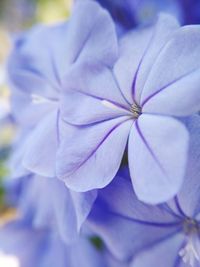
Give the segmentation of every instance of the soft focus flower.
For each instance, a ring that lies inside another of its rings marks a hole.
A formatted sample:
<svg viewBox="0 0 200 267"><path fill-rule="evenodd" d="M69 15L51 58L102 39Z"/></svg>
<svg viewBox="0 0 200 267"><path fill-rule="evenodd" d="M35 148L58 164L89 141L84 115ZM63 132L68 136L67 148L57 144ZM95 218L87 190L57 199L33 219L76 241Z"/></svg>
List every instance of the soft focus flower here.
<svg viewBox="0 0 200 267"><path fill-rule="evenodd" d="M198 59L200 50L200 43L199 26L190 26L180 27L175 19L170 16L161 15L155 26L132 32L120 40L119 52L116 38L113 32L107 39L108 33L112 32L112 25L108 24L106 28L102 25L97 32L91 32L76 62L66 75L64 95L61 100L61 116L66 123L72 125L71 130L68 126L61 138L57 160L57 174L66 184L71 189L79 191L85 191L106 186L114 177L120 165L128 138L128 159L131 176L135 191L139 199L152 204L165 201L175 195L180 188L184 175L188 141L188 134L185 128L178 119L198 112L200 100L199 87L200 80ZM97 45L93 44L93 39L99 41ZM83 60L83 56L88 53L88 58ZM102 40L107 40L103 45Z"/></svg>
<svg viewBox="0 0 200 267"><path fill-rule="evenodd" d="M152 22L155 18L159 12L166 12L171 14L182 20L182 9L180 3L177 1L165 0L159 1L161 0L118 0L114 1L110 0L97 0L100 4L110 12L112 16L118 27L120 27L121 31L126 31L134 28L142 23L146 24Z"/></svg>
<svg viewBox="0 0 200 267"><path fill-rule="evenodd" d="M71 245L66 245L55 232L51 231L51 229L33 229L25 220L16 220L18 221L13 221L0 228L0 262L2 267L56 267L54 266L63 267L76 267L80 266L85 267L113 267L116 265L107 265L107 260L100 251L96 250L86 238L79 238L77 242Z"/></svg>
<svg viewBox="0 0 200 267"><path fill-rule="evenodd" d="M12 155L10 162L10 177L5 180L4 184L6 195L6 201L9 205L17 207L22 215L30 220L34 227L39 228L50 226L58 232L64 241L68 243L73 241L77 238L82 226L88 215L96 198L97 193L95 190L84 193L73 192L66 187L63 182L57 179L40 176L31 172L23 167L21 163L24 154L24 150L26 147L26 139L30 136L26 131L24 134L20 133L19 137L13 146Z"/></svg>
<svg viewBox="0 0 200 267"><path fill-rule="evenodd" d="M183 14L182 16L183 11L182 6L179 0L162 0L164 1L156 0L149 0L151 1L145 0L134 0L132 5L133 5L134 10L136 18L136 20L138 24L143 23L148 24L146 23L152 22L159 13L160 12L165 12L169 14L174 15L179 21L183 22Z"/></svg>
<svg viewBox="0 0 200 267"><path fill-rule="evenodd" d="M200 265L200 242L199 237L200 229L199 182L200 164L199 166L200 146L198 138L200 126L200 120L199 116L195 116L190 120L185 121L191 135L188 164L184 182L181 190L176 197L166 203L161 204L157 206L146 205L139 201L131 190L129 178L127 171L122 171L110 186L99 192L99 196L89 219L90 226L105 240L108 246L115 255L122 259L127 259L132 262L132 267L153 267L157 265L164 267L176 267L183 266L187 267L194 266L196 267Z"/></svg>
<svg viewBox="0 0 200 267"><path fill-rule="evenodd" d="M69 199L66 200L65 192L66 188L59 180L54 179L50 179L51 183L47 183L48 179L40 177L32 177L30 176L19 179L14 179L6 182L5 187L5 207L4 211L0 213L0 262L3 267L29 267L34 266L42 267L65 266L76 267L80 266L114 267L122 266L127 267L126 263L119 261L109 252L100 240L100 244L96 244L96 235L88 227L84 228L80 236L76 236L76 240L71 240L74 233L74 228L77 227L73 212L74 212L70 207ZM81 209L87 209L86 205L81 205ZM73 204L79 206L78 200ZM68 217L71 217L71 223L70 225ZM71 236L68 235L71 230Z"/></svg>
<svg viewBox="0 0 200 267"><path fill-rule="evenodd" d="M109 11L116 24L117 28L119 34L123 33L137 26L138 22L136 19L136 13L134 7L134 0L119 0L115 1L109 0L97 0L101 5Z"/></svg>
<svg viewBox="0 0 200 267"><path fill-rule="evenodd" d="M94 2L87 1L84 3L76 3L73 13L69 23L62 23L51 27L45 26L37 26L32 31L28 32L17 39L10 57L8 67L8 75L10 80L12 92L12 111L17 123L26 130L27 128L32 129L29 140L27 140L27 144L23 162L24 166L28 169L43 176L51 177L55 177L55 160L57 148L60 140L59 131L67 126L60 117L60 97L64 84L63 78L72 65L75 63L87 39L91 32L98 32L100 25L105 26L108 22L111 26L111 34L114 35L114 26L109 15ZM90 53L83 54L82 58L86 60ZM95 46L102 44L96 44L94 39L92 44ZM95 48L96 57L98 58L98 52ZM109 29L107 34L111 35ZM88 14L85 20L86 13Z"/></svg>
<svg viewBox="0 0 200 267"><path fill-rule="evenodd" d="M29 220L35 228L51 227L58 232L63 240L68 243L72 242L77 239L82 225L85 221L90 211L92 205L96 197L96 192L94 191L85 193L78 193L68 190L62 182L56 179L50 179L31 174L15 179L8 180L5 185L6 193L6 201L9 205L18 207L19 213Z"/></svg>
<svg viewBox="0 0 200 267"><path fill-rule="evenodd" d="M37 205L36 197L38 190L45 190L38 202L42 202L41 207L43 207L42 211L36 208L36 212L38 212L40 217L44 216L48 208L48 194L53 194L54 190L57 191L51 199L56 212L54 217L58 218L58 226L65 235L63 235L65 240L71 239L79 229L89 213L96 196L96 191L81 193L76 193L65 188L61 181L54 181L46 180L42 177L56 177L55 168L55 160L57 148L61 137L59 133L66 124L60 118L60 95L62 88L62 78L73 63L86 38L89 31L95 29L104 19L110 21L109 15L104 11L98 8L97 3L87 3L83 5L80 3L76 7L69 23L62 23L52 27L42 26L38 26L17 39L9 60L8 71L12 89L12 106L13 116L20 129L21 132L13 150L12 159L12 177L34 176L33 183L30 190L33 190L33 205ZM98 12L97 21L96 25L91 24L93 11ZM80 29L81 25L86 25L81 37L75 29ZM85 20L84 13L90 8L90 16L88 20ZM83 41L77 43L77 38ZM42 176L40 181L38 176Z"/></svg>
<svg viewBox="0 0 200 267"><path fill-rule="evenodd" d="M116 24L120 34L135 27L142 24L147 24L153 21L159 12L165 12L175 16L182 24L200 24L200 4L199 0L165 0L159 1L161 0L116 0L114 1L110 0L97 0L101 5L109 11L113 18Z"/></svg>
<svg viewBox="0 0 200 267"><path fill-rule="evenodd" d="M186 24L200 24L200 4L199 0L180 0L176 2L180 2L180 7L181 5L182 11L183 23Z"/></svg>

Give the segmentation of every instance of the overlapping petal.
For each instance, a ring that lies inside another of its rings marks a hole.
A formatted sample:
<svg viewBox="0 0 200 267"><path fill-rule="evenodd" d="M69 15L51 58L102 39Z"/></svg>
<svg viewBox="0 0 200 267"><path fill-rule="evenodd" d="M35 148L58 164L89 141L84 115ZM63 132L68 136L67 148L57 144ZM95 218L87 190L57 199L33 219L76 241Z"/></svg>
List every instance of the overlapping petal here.
<svg viewBox="0 0 200 267"><path fill-rule="evenodd" d="M181 228L179 225L179 218L175 217L174 215L158 206L154 206L146 205L138 200L132 190L130 180L126 179L123 172L118 174L124 176L117 176L111 184L100 192L92 211L88 219L89 226L97 233L98 233L115 256L120 259L126 260L130 260L142 250L156 244L176 234Z"/></svg>
<svg viewBox="0 0 200 267"><path fill-rule="evenodd" d="M132 264L131 267L135 267L160 266L164 267L175 266L181 266L183 265L179 265L181 261L181 259L179 255L178 255L180 250L183 243L183 236L179 234L178 234L173 237L174 238L169 238L165 241L160 243L160 244L154 246L149 249L145 250L141 253L134 259ZM184 266L188 266L186 265L184 264Z"/></svg>
<svg viewBox="0 0 200 267"><path fill-rule="evenodd" d="M118 170L121 162L132 122L129 117L125 117L119 118L96 124L84 127L70 127L69 125L62 129L62 135L67 136L67 138L63 139L58 151L57 162L57 176L63 180L70 189L77 191L85 191L106 186L113 178ZM105 164L105 162L109 162L109 164Z"/></svg>
<svg viewBox="0 0 200 267"><path fill-rule="evenodd" d="M66 51L72 51L68 56L68 60L69 64L78 62L91 60L100 62L108 66L112 66L113 62L117 59L118 51L117 39L115 31L115 27L110 15L107 11L100 7L100 5L91 1L87 0L78 2L75 5L71 19L69 23L69 26L66 44Z"/></svg>
<svg viewBox="0 0 200 267"><path fill-rule="evenodd" d="M64 95L61 101L62 103L61 115L64 121L71 124L76 125L86 125L104 121L122 116L132 115L130 111L127 106L122 104L93 95L91 95L88 93L75 90L68 90ZM100 80L104 82L104 79ZM107 88L109 87L104 87Z"/></svg>
<svg viewBox="0 0 200 267"><path fill-rule="evenodd" d="M11 261L8 265L15 264L14 266L26 267L28 266L33 267L40 265L40 258L41 252L40 248L44 246L46 239L46 235L47 231L43 230L39 231L35 231L35 230L27 226L26 222L20 221L14 221L0 228L0 250L4 257L7 257L9 263L9 257L11 257Z"/></svg>
<svg viewBox="0 0 200 267"><path fill-rule="evenodd" d="M55 110L41 120L39 124L33 131L30 135L27 141L25 153L23 159L23 164L28 170L45 177L55 177L55 164L56 154L58 143L58 112L59 111Z"/></svg>
<svg viewBox="0 0 200 267"><path fill-rule="evenodd" d="M158 20L155 26L132 32L134 33L128 33L126 37L121 41L121 53L120 58L118 62L115 67L115 73L120 85L121 89L127 97L131 104L133 101L133 99L140 104L140 100L141 96L144 86L153 64L158 55L168 40L178 28L179 25L175 19L169 15L161 15ZM130 100L132 95L132 101Z"/></svg>
<svg viewBox="0 0 200 267"><path fill-rule="evenodd" d="M173 115L174 116L185 116L193 114L199 110L199 82L200 64L198 59L200 51L199 45L200 39L199 34L200 26L187 26L179 29L174 35L166 44L157 58L147 80L142 94L141 103L142 103L144 112Z"/></svg>
<svg viewBox="0 0 200 267"><path fill-rule="evenodd" d="M79 93L83 95L83 97L90 96L97 99L102 100L110 101L126 107L128 109L130 106L122 94L117 84L111 69L102 64L95 63L86 61L86 62L74 66L69 70L64 79L63 90L63 94L61 100L61 109L65 118L70 120L69 108L65 105L65 101L69 101L67 99L71 90L75 91L75 93ZM75 104L74 109L78 110L83 106L76 105L76 101ZM98 110L97 106L93 111ZM87 106L82 104L85 109Z"/></svg>
<svg viewBox="0 0 200 267"><path fill-rule="evenodd" d="M19 209L19 213L25 218L37 229L51 228L56 232L58 232L62 240L69 244L77 240L81 229L91 210L97 195L97 191L93 191L82 193L73 192L68 190L64 183L56 179L48 179L48 178L35 175L31 175L12 181L6 184L6 197L7 203Z"/></svg>
<svg viewBox="0 0 200 267"><path fill-rule="evenodd" d="M37 266L44 267L52 267L56 266L63 267L67 266L74 267L80 266L87 267L107 267L107 261L104 257L102 251L97 251L87 239L83 237L79 237L78 242L68 245L65 244L56 233L48 229L34 229L24 221L13 221L0 229L0 245L1 257L7 258L7 261L3 261L4 266L15 266L26 267L28 266L33 267Z"/></svg>
<svg viewBox="0 0 200 267"><path fill-rule="evenodd" d="M69 191L70 194L73 202L74 209L76 214L77 222L77 231L79 232L82 225L86 220L88 216L92 209L92 207L96 199L97 195L97 190L91 190L93 191L83 192L78 193L80 192Z"/></svg>
<svg viewBox="0 0 200 267"><path fill-rule="evenodd" d="M200 171L200 163L199 165L200 153L199 133L200 129L200 119L199 115L195 115L188 119L187 119L185 123L190 134L190 139L188 156L186 172L183 184L179 193L178 194L178 199L181 208L186 215L191 217L197 215L200 211L199 200L200 202L200 177L199 179Z"/></svg>

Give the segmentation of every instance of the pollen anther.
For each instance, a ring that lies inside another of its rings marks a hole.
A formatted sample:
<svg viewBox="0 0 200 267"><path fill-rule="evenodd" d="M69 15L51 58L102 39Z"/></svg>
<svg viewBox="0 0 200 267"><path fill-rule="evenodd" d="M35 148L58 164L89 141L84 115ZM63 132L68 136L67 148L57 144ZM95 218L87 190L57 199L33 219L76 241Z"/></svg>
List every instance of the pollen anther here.
<svg viewBox="0 0 200 267"><path fill-rule="evenodd" d="M131 106L130 110L134 117L135 118L137 119L142 113L141 107L135 103Z"/></svg>

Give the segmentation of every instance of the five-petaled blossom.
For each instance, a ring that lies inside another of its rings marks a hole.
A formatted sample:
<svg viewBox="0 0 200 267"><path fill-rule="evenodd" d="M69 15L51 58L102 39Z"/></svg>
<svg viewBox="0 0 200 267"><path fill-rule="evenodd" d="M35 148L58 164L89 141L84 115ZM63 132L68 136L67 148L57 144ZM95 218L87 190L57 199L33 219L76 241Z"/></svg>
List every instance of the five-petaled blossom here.
<svg viewBox="0 0 200 267"><path fill-rule="evenodd" d="M198 60L200 51L200 44L199 26L189 26L181 27L173 17L161 14L155 26L133 31L118 41L111 21L108 21L106 26L96 22L96 29L89 32L74 63L65 75L61 100L61 116L66 125L66 129L62 129L59 149L57 159L57 176L65 181L67 186L76 191L86 191L96 188L102 188L109 184L118 170L128 141L128 162L134 189L139 199L152 204L164 202L174 196L180 188L184 177L188 146L188 133L181 122L182 118L196 113L200 107L200 61ZM87 59L83 56L87 54Z"/></svg>

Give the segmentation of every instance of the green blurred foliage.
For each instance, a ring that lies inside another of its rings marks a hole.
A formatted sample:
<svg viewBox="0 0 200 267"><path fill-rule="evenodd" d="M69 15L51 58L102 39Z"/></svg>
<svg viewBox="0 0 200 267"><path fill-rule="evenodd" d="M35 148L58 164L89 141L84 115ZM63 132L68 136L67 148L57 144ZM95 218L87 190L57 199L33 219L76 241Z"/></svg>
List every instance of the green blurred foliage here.
<svg viewBox="0 0 200 267"><path fill-rule="evenodd" d="M7 176L8 172L7 168L5 166L5 160L1 160L0 163L0 210L2 210L3 209L5 204L4 201L4 192L5 194L4 189L3 182L5 177Z"/></svg>
<svg viewBox="0 0 200 267"><path fill-rule="evenodd" d="M104 245L102 240L97 236L94 236L90 238L91 243L97 248L95 249L102 251L104 249Z"/></svg>
<svg viewBox="0 0 200 267"><path fill-rule="evenodd" d="M0 0L0 28L2 27L6 29L10 32L17 32L29 28L35 24L40 23L52 23L66 19L70 13L73 0Z"/></svg>
<svg viewBox="0 0 200 267"><path fill-rule="evenodd" d="M37 21L47 23L58 22L56 21L64 20L70 15L71 5L72 1L68 0L38 0L36 14Z"/></svg>

